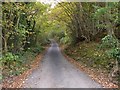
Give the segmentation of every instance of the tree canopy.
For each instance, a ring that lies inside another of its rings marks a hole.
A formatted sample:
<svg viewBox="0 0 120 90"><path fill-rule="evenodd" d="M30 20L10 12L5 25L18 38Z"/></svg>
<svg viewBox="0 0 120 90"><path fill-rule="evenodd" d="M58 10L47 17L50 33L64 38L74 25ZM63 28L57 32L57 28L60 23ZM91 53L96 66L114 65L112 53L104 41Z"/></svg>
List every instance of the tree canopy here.
<svg viewBox="0 0 120 90"><path fill-rule="evenodd" d="M87 62L91 61L92 65L91 66L100 68L102 66L106 68L110 74L112 70L112 74L118 72L118 64L120 64L120 43L119 45L120 37L120 23L119 12L120 6L119 2L60 2L53 7L52 9L50 4L48 4L37 2L2 2L2 51L3 55L2 59L0 59L3 65L3 70L6 72L2 73L6 76L13 75L18 75L23 72L27 67L28 69L30 64L26 67L26 64L32 60L30 57L34 57L39 53L43 51L46 45L50 44L50 39L54 39L61 45L65 45L66 47L65 52L69 55L73 56L75 59L80 60L80 54L82 59L85 59L83 57L92 59L92 62L90 59L86 61L83 61L88 64ZM92 45L91 44L92 42L97 43ZM90 46L91 47L86 47L86 45ZM76 53L71 53L73 51ZM84 42L85 44L85 49L84 46Z"/></svg>

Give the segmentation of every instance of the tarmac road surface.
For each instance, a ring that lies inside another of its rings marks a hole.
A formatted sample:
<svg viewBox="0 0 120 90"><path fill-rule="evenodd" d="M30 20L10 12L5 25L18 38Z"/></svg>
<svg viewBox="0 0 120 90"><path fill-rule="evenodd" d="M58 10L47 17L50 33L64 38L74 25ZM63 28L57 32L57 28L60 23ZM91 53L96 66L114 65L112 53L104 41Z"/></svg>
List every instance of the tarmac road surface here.
<svg viewBox="0 0 120 90"><path fill-rule="evenodd" d="M65 58L61 53L59 49L58 44L53 40L51 40L51 46L48 50L41 63L40 66L29 75L23 86L25 88L102 88L102 86L93 80L85 73L79 70L69 62L65 59Z"/></svg>

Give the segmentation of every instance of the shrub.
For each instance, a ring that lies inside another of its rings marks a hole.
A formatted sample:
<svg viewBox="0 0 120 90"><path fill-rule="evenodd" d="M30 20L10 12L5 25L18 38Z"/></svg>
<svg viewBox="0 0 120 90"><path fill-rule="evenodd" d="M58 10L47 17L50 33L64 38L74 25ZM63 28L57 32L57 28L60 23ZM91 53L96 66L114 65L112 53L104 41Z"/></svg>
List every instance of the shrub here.
<svg viewBox="0 0 120 90"><path fill-rule="evenodd" d="M70 41L69 37L66 36L62 38L60 40L61 45L62 44L66 44L70 42Z"/></svg>
<svg viewBox="0 0 120 90"><path fill-rule="evenodd" d="M36 45L35 47L28 48L28 52L32 52L36 54L41 53L39 52L43 51L44 48L40 45Z"/></svg>
<svg viewBox="0 0 120 90"><path fill-rule="evenodd" d="M105 36L103 39L102 37L102 42L101 47L104 48L116 48L117 47L119 42L118 41L117 39L110 35Z"/></svg>
<svg viewBox="0 0 120 90"><path fill-rule="evenodd" d="M32 62L30 61L33 61L36 54L36 53L28 51L24 51L14 54L10 52L9 52L4 55L3 56L0 60L2 64L3 74L3 78L6 78L11 76L18 75L22 73L27 69L31 67L29 67Z"/></svg>
<svg viewBox="0 0 120 90"><path fill-rule="evenodd" d="M120 60L120 48L114 48L116 49L112 49L108 51L108 56L118 60Z"/></svg>
<svg viewBox="0 0 120 90"><path fill-rule="evenodd" d="M8 65L8 66L14 62L16 62L19 58L19 56L17 55L15 55L10 52L6 53L1 59L1 61L5 66L5 64ZM10 68L11 67L9 67L9 68Z"/></svg>

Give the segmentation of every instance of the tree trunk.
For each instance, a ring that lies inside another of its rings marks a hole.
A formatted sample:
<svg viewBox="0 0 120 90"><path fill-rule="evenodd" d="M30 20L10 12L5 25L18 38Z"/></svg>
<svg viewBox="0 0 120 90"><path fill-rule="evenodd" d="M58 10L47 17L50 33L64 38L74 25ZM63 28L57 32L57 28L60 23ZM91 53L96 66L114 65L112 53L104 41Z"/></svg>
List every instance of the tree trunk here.
<svg viewBox="0 0 120 90"><path fill-rule="evenodd" d="M107 28L108 34L108 35L115 36L114 33L113 26L111 22L110 23L111 13L111 9L107 11L105 15ZM106 2L106 8L108 8L109 4L109 2Z"/></svg>

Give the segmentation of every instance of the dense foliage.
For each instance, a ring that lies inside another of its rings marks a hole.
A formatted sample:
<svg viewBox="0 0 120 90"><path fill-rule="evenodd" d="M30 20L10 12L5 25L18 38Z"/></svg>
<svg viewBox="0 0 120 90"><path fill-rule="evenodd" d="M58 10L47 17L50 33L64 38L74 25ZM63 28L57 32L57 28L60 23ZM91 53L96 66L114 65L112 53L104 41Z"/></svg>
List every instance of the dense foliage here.
<svg viewBox="0 0 120 90"><path fill-rule="evenodd" d="M73 44L76 43L81 42L79 41L84 41L84 40L88 42L93 41L97 41L104 37L104 36L108 34L111 35L119 37L119 35L118 33L120 33L118 29L119 22L118 15L119 12L118 11L119 4L117 2L115 3L104 3L104 2L99 3L91 2L93 3L81 2L74 2L66 3L62 2L64 3L59 3L52 11L51 16L54 16L54 19L58 19L57 20L64 23L67 27L67 33L71 39ZM117 33L115 33L116 31Z"/></svg>
<svg viewBox="0 0 120 90"><path fill-rule="evenodd" d="M52 11L51 16L55 16L53 18L58 21L64 23L64 24L66 27L66 35L61 40L62 42L66 42L67 39L67 47L65 50L65 52L73 58L78 61L84 62L86 65L94 68L97 67L101 69L102 71L107 70L110 78L114 78L119 76L118 73L119 72L118 67L120 54L119 52L120 46L119 41L120 37L120 33L119 26L120 28L119 11L119 3L117 2L98 2L100 3L94 2L89 3L87 2L62 2L64 3L59 3ZM116 83L117 83L117 79L113 80L113 79L110 80ZM90 44L88 43L93 43L91 42L99 42L97 43ZM83 42L87 42L84 46ZM90 45L87 47L86 45Z"/></svg>
<svg viewBox="0 0 120 90"><path fill-rule="evenodd" d="M18 75L28 68L35 56L39 53L43 51L43 47L48 44L50 43L50 39L54 39L62 45L66 45L65 53L69 55L76 60L81 62L89 67L96 68L100 70L107 71L108 75L112 78L113 78L112 74L114 77L118 77L118 64L120 64L120 43L119 45L120 37L120 31L119 29L120 25L119 12L119 8L120 6L118 2L63 2L59 3L53 8L50 7L50 5L37 2L3 2L2 5L3 18L2 19L2 38L3 56L0 60L1 60L3 67L3 76ZM117 80L115 78L115 84Z"/></svg>
<svg viewBox="0 0 120 90"><path fill-rule="evenodd" d="M2 20L2 32L3 56L1 59L1 62L3 66L3 76L5 77L9 77L14 75L18 75L21 73L30 66L31 62L33 61L35 56L43 50L42 44L47 44L47 42L45 41L46 37L45 34L41 27L44 25L40 25L40 21L44 22L42 20L46 18L42 16L47 12L48 5L40 4L42 3L38 3L32 2L34 3L26 2L27 3L21 2L8 2L4 3L3 1L2 6L3 17ZM44 37L41 36L43 35ZM42 35L41 33L42 31Z"/></svg>

